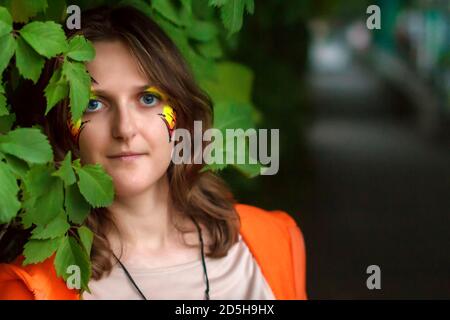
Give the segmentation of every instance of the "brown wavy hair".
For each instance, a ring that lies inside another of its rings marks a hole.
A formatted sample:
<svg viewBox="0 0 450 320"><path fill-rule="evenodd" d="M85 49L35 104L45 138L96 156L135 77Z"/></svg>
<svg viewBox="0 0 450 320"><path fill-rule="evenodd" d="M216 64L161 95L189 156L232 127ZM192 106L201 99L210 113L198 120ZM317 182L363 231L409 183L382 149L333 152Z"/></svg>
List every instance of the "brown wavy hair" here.
<svg viewBox="0 0 450 320"><path fill-rule="evenodd" d="M68 39L79 33L92 42L121 40L126 44L142 70L155 85L165 92L177 115L177 128L185 128L193 135L194 120L202 121L203 132L212 126L212 101L197 85L190 70L176 46L158 25L149 17L133 7L123 6L121 7L104 7L88 10L82 13L82 28L74 31L66 30ZM234 198L222 180L211 172L202 172L203 164L176 164L171 163L167 172L169 180L171 205L179 212L192 218L207 228L210 239L206 252L208 257L224 257L229 249L238 239L240 220L234 208ZM111 248L106 236L108 230L115 226L105 208L92 209L85 224L95 233L91 255L93 279L99 279L113 268ZM69 116L67 98L49 112L45 120L44 129L54 149L56 162L62 161L67 152L71 151L75 158L79 158L79 148L72 140L66 122ZM55 59L46 64L43 83L47 83L53 71L61 65L61 60ZM180 232L188 232L175 225Z"/></svg>

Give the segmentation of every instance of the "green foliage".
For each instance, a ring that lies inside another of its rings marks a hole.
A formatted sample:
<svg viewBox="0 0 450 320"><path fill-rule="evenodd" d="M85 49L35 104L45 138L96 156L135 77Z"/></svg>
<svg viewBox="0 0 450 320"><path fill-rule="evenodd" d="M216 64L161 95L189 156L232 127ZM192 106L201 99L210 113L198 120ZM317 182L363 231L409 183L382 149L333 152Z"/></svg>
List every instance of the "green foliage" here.
<svg viewBox="0 0 450 320"><path fill-rule="evenodd" d="M45 63L45 59L38 54L22 37L17 38L16 59L16 65L20 73L25 79L29 79L36 83L39 78Z"/></svg>
<svg viewBox="0 0 450 320"><path fill-rule="evenodd" d="M54 262L57 274L65 280L71 275L67 271L68 266L77 266L80 268L81 282L81 286L83 290L88 290L88 283L91 276L90 260L85 248L84 249L84 245L80 245L77 239L71 236L65 236L62 240L57 250L55 260Z"/></svg>
<svg viewBox="0 0 450 320"><path fill-rule="evenodd" d="M20 31L22 38L37 52L41 55L47 58L53 57L67 50L67 44L65 35L61 25L51 21L45 22L36 21L25 25Z"/></svg>
<svg viewBox="0 0 450 320"><path fill-rule="evenodd" d="M175 43L190 66L198 82L212 97L215 110L215 126L223 131L229 128L250 128L255 126L256 110L251 101L253 76L251 70L241 65L226 60L226 44L232 35L241 30L244 13L254 14L254 0L137 0L92 1L80 0L71 2L63 0L0 0L0 107L0 225L14 222L21 223L24 229L30 229L31 235L24 248L24 264L39 263L50 257L55 256L54 264L58 275L67 281L67 268L73 264L81 268L82 289L87 291L91 272L89 257L94 235L84 224L92 208L108 207L114 199L114 191L111 177L98 165L82 166L79 159L73 160L70 151L58 165L54 162L52 149L47 138L38 127L21 129L16 123L16 116L8 103L9 95L26 79L36 84L48 59L55 58L63 64L54 71L47 86L42 93L46 100L45 116L62 100L68 99L73 121L80 120L88 103L91 80L84 63L95 58L94 46L80 34L67 40L62 27L66 15L65 9L68 4L79 4L83 10L104 4L128 4L134 6L154 19ZM234 165L248 176L254 176L260 166ZM206 167L210 170L221 170L227 165Z"/></svg>
<svg viewBox="0 0 450 320"><path fill-rule="evenodd" d="M13 155L30 163L44 163L52 161L53 157L51 147L48 142L47 137L41 133L38 129L30 128L20 128L9 132L8 134L0 136L0 151L6 153Z"/></svg>
<svg viewBox="0 0 450 320"><path fill-rule="evenodd" d="M19 189L16 182L16 179L10 170L8 165L0 161L0 204L1 202L0 211L0 223L9 223L15 216L20 207L20 203L17 199L17 194Z"/></svg>
<svg viewBox="0 0 450 320"><path fill-rule="evenodd" d="M80 119L89 101L89 91L91 83L90 77L83 63L74 61L72 62L67 59L63 62L62 71L62 75L68 81L70 90L70 101L72 117L73 121L76 121Z"/></svg>
<svg viewBox="0 0 450 320"><path fill-rule="evenodd" d="M113 189L112 178L109 176L104 174L103 168L99 165L87 165L79 168L75 168L77 174L79 178L78 184L80 192L89 203L93 207L107 207L112 203L113 199Z"/></svg>

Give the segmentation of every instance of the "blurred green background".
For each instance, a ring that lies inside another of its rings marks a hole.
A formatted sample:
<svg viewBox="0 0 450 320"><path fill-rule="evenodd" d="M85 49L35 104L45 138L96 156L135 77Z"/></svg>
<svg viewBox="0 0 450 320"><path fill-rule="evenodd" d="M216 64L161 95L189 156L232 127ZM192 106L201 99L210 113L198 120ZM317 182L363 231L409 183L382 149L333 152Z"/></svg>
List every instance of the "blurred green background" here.
<svg viewBox="0 0 450 320"><path fill-rule="evenodd" d="M280 169L277 175L248 179L229 168L221 172L239 201L270 209L282 209L293 215L304 233L307 251L307 285L310 298L329 299L365 298L449 298L450 268L449 246L450 180L449 126L450 114L450 1L364 0L345 1L341 0L266 0L257 2L254 15L246 16L243 29L233 40L228 48L231 58L250 67L254 72L253 102L262 115L259 128L280 128ZM380 266L382 275L382 290L369 290L366 285L367 267L373 264ZM369 30L365 23L370 16L365 9L372 4L380 6L381 30Z"/></svg>

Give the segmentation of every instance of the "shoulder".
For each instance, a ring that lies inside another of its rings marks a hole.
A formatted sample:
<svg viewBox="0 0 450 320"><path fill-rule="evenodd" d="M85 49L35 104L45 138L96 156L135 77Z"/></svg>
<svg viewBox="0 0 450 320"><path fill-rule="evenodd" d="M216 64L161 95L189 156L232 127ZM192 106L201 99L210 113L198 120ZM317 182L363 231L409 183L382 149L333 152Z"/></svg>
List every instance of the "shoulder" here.
<svg viewBox="0 0 450 320"><path fill-rule="evenodd" d="M244 204L236 204L235 208L241 220L241 230L248 232L265 232L272 231L278 233L286 233L289 229L298 228L297 224L293 217L284 211L278 210L269 211L258 207Z"/></svg>
<svg viewBox="0 0 450 320"><path fill-rule="evenodd" d="M243 204L236 204L235 208L240 218L241 224L240 229L240 233L260 267L263 273L270 285L277 299L306 299L306 288L305 284L306 266L306 255L303 235L295 220L286 212L279 210L269 211L256 207Z"/></svg>
<svg viewBox="0 0 450 320"><path fill-rule="evenodd" d="M68 289L63 279L57 277L55 269L53 265L54 256L40 263L23 266L22 262L24 258L20 256L12 263L7 264L5 263L0 264L0 300L20 300L24 299L29 300L66 299L71 300L78 299L78 293L74 290Z"/></svg>

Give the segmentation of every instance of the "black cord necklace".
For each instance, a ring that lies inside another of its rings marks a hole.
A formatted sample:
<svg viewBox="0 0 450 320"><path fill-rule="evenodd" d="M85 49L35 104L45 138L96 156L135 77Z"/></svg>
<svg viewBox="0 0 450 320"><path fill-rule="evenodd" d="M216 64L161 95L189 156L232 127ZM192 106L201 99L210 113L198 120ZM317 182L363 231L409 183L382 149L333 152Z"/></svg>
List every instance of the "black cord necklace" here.
<svg viewBox="0 0 450 320"><path fill-rule="evenodd" d="M198 231L200 244L201 244L201 254L203 270L206 284L205 295L205 300L210 300L209 293L209 280L208 278L206 265L204 251L204 246L201 228L200 227L195 219L191 217L191 218L195 225ZM117 256L113 253L112 253L115 258L121 266L123 269L127 277L138 292L140 295L144 300L148 300L144 294L142 292L130 274L126 268Z"/></svg>

